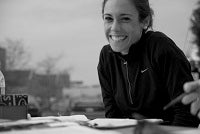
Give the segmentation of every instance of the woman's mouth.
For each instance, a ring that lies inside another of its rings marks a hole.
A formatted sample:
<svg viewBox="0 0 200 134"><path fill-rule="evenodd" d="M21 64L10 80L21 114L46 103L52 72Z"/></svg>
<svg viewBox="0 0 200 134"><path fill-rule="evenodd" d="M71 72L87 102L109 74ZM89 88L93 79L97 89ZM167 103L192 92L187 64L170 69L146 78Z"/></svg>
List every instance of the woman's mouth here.
<svg viewBox="0 0 200 134"><path fill-rule="evenodd" d="M111 37L109 38L116 42L119 42L124 40L128 37L124 35L112 35L108 36Z"/></svg>

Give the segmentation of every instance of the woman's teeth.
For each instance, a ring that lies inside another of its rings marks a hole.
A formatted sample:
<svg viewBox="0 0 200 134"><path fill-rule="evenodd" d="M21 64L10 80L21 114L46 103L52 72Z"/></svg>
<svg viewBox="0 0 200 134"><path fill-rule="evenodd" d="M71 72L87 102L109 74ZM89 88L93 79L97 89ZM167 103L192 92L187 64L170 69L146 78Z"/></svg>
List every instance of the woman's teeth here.
<svg viewBox="0 0 200 134"><path fill-rule="evenodd" d="M125 36L112 36L114 35L110 36L113 41L121 41L125 39L127 37Z"/></svg>

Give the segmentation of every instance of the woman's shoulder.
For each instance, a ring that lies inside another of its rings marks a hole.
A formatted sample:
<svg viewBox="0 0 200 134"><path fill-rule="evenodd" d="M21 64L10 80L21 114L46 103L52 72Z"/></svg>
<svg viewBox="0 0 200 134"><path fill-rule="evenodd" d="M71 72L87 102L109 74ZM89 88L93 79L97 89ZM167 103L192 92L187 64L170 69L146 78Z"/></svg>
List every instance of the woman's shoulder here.
<svg viewBox="0 0 200 134"><path fill-rule="evenodd" d="M168 40L172 41L167 35L162 32L158 31L147 31L146 34L148 39L157 41L162 40Z"/></svg>
<svg viewBox="0 0 200 134"><path fill-rule="evenodd" d="M178 56L182 56L184 55L181 49L176 45L174 41L165 34L161 32L157 31L149 31L146 33L148 37L147 41L149 45L148 45L149 47L148 48L154 52L154 53L159 55L162 54L160 55L167 54L169 57L169 55Z"/></svg>
<svg viewBox="0 0 200 134"><path fill-rule="evenodd" d="M157 31L149 31L145 34L147 35L147 40L148 44L150 44L149 48L150 47L155 47L161 49L167 50L168 49L179 49L178 47L172 39L165 34L161 32Z"/></svg>
<svg viewBox="0 0 200 134"><path fill-rule="evenodd" d="M101 67L101 69L109 64L109 59L111 56L111 52L112 52L111 48L109 44L105 45L104 45L101 50L100 53L99 60L98 69L100 69Z"/></svg>
<svg viewBox="0 0 200 134"><path fill-rule="evenodd" d="M102 51L109 51L111 49L109 44L107 44L103 46L101 50Z"/></svg>
<svg viewBox="0 0 200 134"><path fill-rule="evenodd" d="M111 46L108 44L106 45L104 45L101 50L101 54L106 54L106 55L112 52Z"/></svg>
<svg viewBox="0 0 200 134"><path fill-rule="evenodd" d="M100 54L100 58L102 59L106 59L111 56L108 55L110 55L112 51L110 45L108 44L106 45L104 45L101 49Z"/></svg>

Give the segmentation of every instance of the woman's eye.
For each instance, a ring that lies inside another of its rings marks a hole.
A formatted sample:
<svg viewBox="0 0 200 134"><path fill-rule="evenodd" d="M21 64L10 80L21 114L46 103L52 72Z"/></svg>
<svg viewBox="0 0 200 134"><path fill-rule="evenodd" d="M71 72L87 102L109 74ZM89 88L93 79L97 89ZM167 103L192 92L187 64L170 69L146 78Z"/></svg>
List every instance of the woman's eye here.
<svg viewBox="0 0 200 134"><path fill-rule="evenodd" d="M104 21L107 22L112 22L113 18L112 20L112 17L104 17Z"/></svg>
<svg viewBox="0 0 200 134"><path fill-rule="evenodd" d="M123 22L129 22L131 19L129 17L125 17L120 20Z"/></svg>

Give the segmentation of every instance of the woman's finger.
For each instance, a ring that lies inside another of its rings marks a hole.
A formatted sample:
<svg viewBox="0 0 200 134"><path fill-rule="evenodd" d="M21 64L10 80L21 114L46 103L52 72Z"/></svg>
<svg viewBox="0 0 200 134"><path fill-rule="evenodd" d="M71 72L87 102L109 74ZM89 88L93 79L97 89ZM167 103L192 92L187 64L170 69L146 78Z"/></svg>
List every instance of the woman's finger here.
<svg viewBox="0 0 200 134"><path fill-rule="evenodd" d="M195 92L191 93L187 95L184 96L182 100L182 103L185 104L189 104L196 100L199 96L199 94Z"/></svg>
<svg viewBox="0 0 200 134"><path fill-rule="evenodd" d="M186 82L183 87L184 91L188 93L196 90L196 91L200 93L200 80L196 80L198 81Z"/></svg>
<svg viewBox="0 0 200 134"><path fill-rule="evenodd" d="M200 102L199 98L195 98L197 99L193 102L192 101L191 108L191 112L193 115L197 115L197 114L200 109Z"/></svg>

